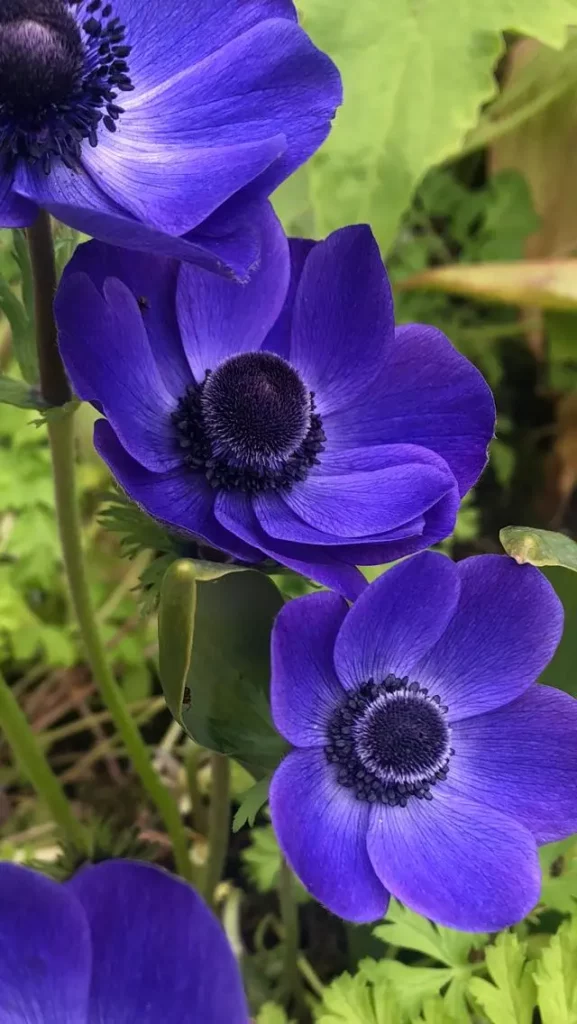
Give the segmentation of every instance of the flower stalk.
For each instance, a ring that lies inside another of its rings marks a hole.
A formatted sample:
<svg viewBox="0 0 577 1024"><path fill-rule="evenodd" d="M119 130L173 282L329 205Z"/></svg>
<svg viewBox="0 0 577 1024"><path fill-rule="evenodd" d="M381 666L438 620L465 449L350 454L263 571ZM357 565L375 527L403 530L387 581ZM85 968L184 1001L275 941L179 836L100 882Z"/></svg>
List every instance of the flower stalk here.
<svg viewBox="0 0 577 1024"><path fill-rule="evenodd" d="M281 917L284 935L284 961L283 978L287 1000L293 999L299 1007L303 1006L303 994L299 963L299 929L298 908L295 897L293 874L284 857L282 856L278 884L278 893Z"/></svg>
<svg viewBox="0 0 577 1024"><path fill-rule="evenodd" d="M60 415L48 417L48 432L52 457L57 517L63 556L71 600L92 674L118 733L147 793L161 816L172 842L175 860L179 874L190 880L191 868L186 835L176 803L155 772L140 733L131 716L108 663L91 599L82 545L82 537L75 478L74 415L63 410ZM41 393L49 405L63 406L70 400L71 394L57 344L57 332L53 312L53 301L57 283L52 235L49 215L42 210L28 234L35 295L36 336L40 373Z"/></svg>
<svg viewBox="0 0 577 1024"><path fill-rule="evenodd" d="M209 813L208 833L209 851L204 882L204 895L210 905L214 904L214 892L222 877L228 849L230 829L230 762L227 756L212 752L211 759L211 795Z"/></svg>
<svg viewBox="0 0 577 1024"><path fill-rule="evenodd" d="M75 817L60 782L54 774L42 750L37 737L28 722L4 676L0 673L0 720L3 733L22 771L46 805L63 835L76 850L83 851L86 845L84 833L81 825Z"/></svg>

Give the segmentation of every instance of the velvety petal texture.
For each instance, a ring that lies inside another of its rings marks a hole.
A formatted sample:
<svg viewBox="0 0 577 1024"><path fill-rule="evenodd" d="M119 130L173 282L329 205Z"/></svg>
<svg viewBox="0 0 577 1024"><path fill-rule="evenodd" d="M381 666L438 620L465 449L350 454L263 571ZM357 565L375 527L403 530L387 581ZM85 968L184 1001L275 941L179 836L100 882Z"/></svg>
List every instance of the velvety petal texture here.
<svg viewBox="0 0 577 1024"><path fill-rule="evenodd" d="M35 872L12 864L0 864L0 1016L3 1024L95 1024L99 1022L157 1024L160 1020L169 1024L204 1021L208 1024L247 1024L248 1010L237 965L222 928L199 896L188 885L152 865L126 861L111 861L85 868L64 886Z"/></svg>
<svg viewBox="0 0 577 1024"><path fill-rule="evenodd" d="M193 265L140 253L136 259L122 251L96 242L80 247L65 271L56 304L61 353L77 393L101 409L108 423L97 427L97 447L127 493L156 519L246 562L272 559L354 600L365 586L357 566L386 563L424 549L452 533L461 495L481 471L493 429L494 409L490 392L479 372L444 339L438 343L444 355L438 368L434 346L430 358L420 349L423 390L413 390L411 359L405 384L399 352L412 336L395 334L390 285L369 227L361 226L338 230L325 241L287 240L271 208L257 204L253 211L265 257L247 285L241 286ZM460 408L458 430L465 432L473 461L464 469L437 440L455 430L453 416L442 421L442 405ZM387 378L389 364L396 383L385 401L375 403L374 379ZM351 413L368 426L366 438L354 430L345 440ZM414 436L415 417L433 425L432 433Z"/></svg>
<svg viewBox="0 0 577 1024"><path fill-rule="evenodd" d="M316 49L298 24L291 0L205 0L192 6L183 0L164 0L159 4L120 0L96 8L61 0L60 24L51 20L40 5L32 20L37 32L28 32L26 48L17 50L23 76L32 78L44 59L42 47L54 47L55 81L70 81L70 95L44 90L36 127L27 107L20 111L18 94L8 97L16 113L0 115L0 129L7 147L12 133L18 158L0 171L0 221L4 227L31 224L41 206L79 230L128 248L157 251L247 280L262 258L262 239L245 214L268 197L281 182L310 157L325 139L342 96L339 73L327 56ZM232 232L238 236L233 247L225 242ZM17 47L20 22L14 14ZM61 54L63 38L67 41L66 57Z"/></svg>
<svg viewBox="0 0 577 1024"><path fill-rule="evenodd" d="M271 787L271 817L284 854L309 891L335 913L355 922L376 919L389 893L420 914L446 926L469 931L497 931L522 920L538 902L541 883L537 845L563 838L577 831L577 701L566 694L538 684L537 677L554 652L562 624L558 601L550 584L535 568L518 565L506 556L481 556L454 564L443 555L426 552L399 564L373 582L347 611L336 596L323 592L291 601L280 614L273 631L272 706L276 727L295 747L276 772Z"/></svg>

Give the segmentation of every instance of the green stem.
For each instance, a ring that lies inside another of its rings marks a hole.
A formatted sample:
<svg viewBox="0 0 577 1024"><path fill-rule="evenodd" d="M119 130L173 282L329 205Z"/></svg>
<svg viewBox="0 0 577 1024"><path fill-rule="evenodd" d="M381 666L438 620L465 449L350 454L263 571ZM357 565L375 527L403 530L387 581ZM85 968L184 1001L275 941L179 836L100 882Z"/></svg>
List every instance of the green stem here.
<svg viewBox="0 0 577 1024"><path fill-rule="evenodd" d="M286 860L282 857L278 883L278 892L281 916L284 934L284 966L283 977L285 990L289 998L293 997L297 1005L303 1007L303 994L299 966L299 926L298 909L294 889L294 878Z"/></svg>
<svg viewBox="0 0 577 1024"><path fill-rule="evenodd" d="M56 500L56 512L70 596L92 673L115 727L146 790L162 818L172 841L175 860L179 873L187 879L191 879L191 866L186 835L176 803L155 772L142 737L127 708L121 689L115 681L107 660L91 600L82 547L81 525L76 490L73 416L63 411L62 415L49 418L48 431L51 448ZM64 405L70 398L70 391L57 344L57 336L53 313L53 301L56 279L53 243L49 215L42 211L28 233L32 269L35 287L36 333L42 395L52 405Z"/></svg>
<svg viewBox="0 0 577 1024"><path fill-rule="evenodd" d="M4 677L0 673L0 721L3 732L23 773L29 780L38 794L46 803L54 820L64 835L77 850L84 851L86 844L83 830L73 813L60 783L51 768L34 733Z"/></svg>
<svg viewBox="0 0 577 1024"><path fill-rule="evenodd" d="M209 850L204 883L204 891L207 901L212 904L214 900L214 892L221 879L227 855L230 832L230 763L227 756L212 752L210 760L211 766L211 787L208 829Z"/></svg>

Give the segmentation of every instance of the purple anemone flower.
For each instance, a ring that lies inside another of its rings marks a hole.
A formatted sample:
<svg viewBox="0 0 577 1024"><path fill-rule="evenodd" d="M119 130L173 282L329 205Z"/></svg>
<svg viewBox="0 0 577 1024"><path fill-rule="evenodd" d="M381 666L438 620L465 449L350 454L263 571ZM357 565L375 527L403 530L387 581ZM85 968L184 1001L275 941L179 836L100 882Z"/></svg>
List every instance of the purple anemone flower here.
<svg viewBox="0 0 577 1024"><path fill-rule="evenodd" d="M109 861L83 870L63 886L31 870L8 863L0 864L0 1018L4 1024L88 1024L96 1021L133 1024L248 1024L249 1014L236 961L219 924L197 894L184 883L153 866L127 861Z"/></svg>
<svg viewBox="0 0 577 1024"><path fill-rule="evenodd" d="M460 497L473 485L484 466L495 420L491 393L479 372L434 328L415 325L395 329L390 288L376 243L367 227L345 228L319 243L293 239L291 271L285 238L276 231L276 219L267 211L263 228L267 248L260 271L243 287L194 266L132 254L95 243L80 247L65 273L56 305L62 356L78 396L97 404L107 418L96 423L95 444L124 490L152 516L248 563L270 558L354 598L366 584L356 566L386 562L427 547L452 532Z"/></svg>
<svg viewBox="0 0 577 1024"><path fill-rule="evenodd" d="M522 919L538 902L541 879L536 845L561 839L577 831L577 702L565 693L534 683L553 655L562 631L563 610L549 582L532 566L519 566L505 556L479 556L455 564L440 554L426 552L395 566L370 586L350 609L340 596L323 592L293 600L281 611L273 631L272 709L276 727L296 747L275 771L270 796L273 825L286 858L310 892L337 915L359 923L383 917L391 894L415 911L443 925L470 931L497 931Z"/></svg>
<svg viewBox="0 0 577 1024"><path fill-rule="evenodd" d="M322 144L341 98L340 76L329 58L316 49L298 24L292 0L17 0L2 0L0 7L0 224L7 227L31 225L40 206L78 230L130 249L149 249L245 277L259 259L261 242L253 210Z"/></svg>

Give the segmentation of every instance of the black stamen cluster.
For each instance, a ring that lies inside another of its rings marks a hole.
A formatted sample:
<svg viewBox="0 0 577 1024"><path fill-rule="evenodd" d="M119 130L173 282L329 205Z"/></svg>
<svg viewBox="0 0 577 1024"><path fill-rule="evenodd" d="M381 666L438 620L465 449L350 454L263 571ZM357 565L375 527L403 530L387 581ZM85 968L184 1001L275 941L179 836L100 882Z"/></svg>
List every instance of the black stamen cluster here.
<svg viewBox="0 0 577 1024"><path fill-rule="evenodd" d="M9 169L21 158L32 165L40 161L46 174L50 173L54 160L60 160L70 169L78 169L84 140L94 147L98 144L98 130L100 123L113 133L124 110L117 102L119 93L133 90L127 59L132 51L126 40L126 30L119 18L114 16L113 3L106 0L4 0L0 9L0 158Z"/></svg>
<svg viewBox="0 0 577 1024"><path fill-rule="evenodd" d="M447 778L450 758L454 751L448 746L449 730L444 720L448 709L437 695L430 696L428 690L406 677L400 679L390 674L380 684L370 680L347 697L334 713L328 727L328 743L324 749L328 762L335 765L338 784L353 790L357 800L394 806L405 806L412 797L429 800L433 799L432 787Z"/></svg>
<svg viewBox="0 0 577 1024"><path fill-rule="evenodd" d="M212 375L208 371L204 383L191 385L180 400L172 418L176 431L178 444L182 452L184 461L193 471L203 473L214 489L252 493L290 490L294 484L305 479L313 465L319 462L318 455L322 452L326 438L320 417L315 411L314 396L311 392L306 396L309 425L304 438L291 453L283 457L271 458L271 434L279 435L278 423L274 423L274 430L263 438L260 452L252 438L249 458L235 458L220 451L221 439L214 416L207 416L207 404L204 400L206 386ZM287 432L282 434L283 445L290 431L287 427ZM230 422L226 428L230 432Z"/></svg>

